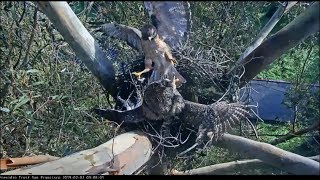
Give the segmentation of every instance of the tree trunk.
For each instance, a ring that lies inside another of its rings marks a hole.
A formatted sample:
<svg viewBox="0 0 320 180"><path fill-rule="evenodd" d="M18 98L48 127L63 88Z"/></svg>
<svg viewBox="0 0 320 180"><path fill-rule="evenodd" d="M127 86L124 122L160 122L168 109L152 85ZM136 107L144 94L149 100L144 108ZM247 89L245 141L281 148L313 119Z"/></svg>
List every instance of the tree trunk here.
<svg viewBox="0 0 320 180"><path fill-rule="evenodd" d="M133 173L149 160L152 150L152 146L148 138L143 134L136 132L129 132L120 135L97 147L79 152L59 159L57 160L48 162L41 165L34 166L27 168L18 169L2 173L2 175L95 175L102 174L107 175L111 174L128 175Z"/></svg>
<svg viewBox="0 0 320 180"><path fill-rule="evenodd" d="M281 149L266 143L258 142L245 138L233 135L228 134L224 134L221 139L221 141L216 144L217 146L229 149L234 151L263 161L268 164L286 171L287 172L298 175L320 175L320 163L310 159L287 151Z"/></svg>
<svg viewBox="0 0 320 180"><path fill-rule="evenodd" d="M294 6L297 2L298 1L291 1L285 6L279 5L279 6L277 10L268 22L261 30L255 39L251 44L244 52L240 57L236 63L235 65L235 69L239 64L242 64L242 61L254 50L259 46L272 30L279 21L285 12L289 11L290 8Z"/></svg>
<svg viewBox="0 0 320 180"><path fill-rule="evenodd" d="M86 66L98 79L103 87L109 92L114 95L116 87L113 86L115 81L115 73L111 61L108 60L107 57L98 44L95 40L83 25L77 17L70 7L67 2L51 1L47 2L41 1L37 1L35 2L47 16L64 38L67 43L71 46L77 56L83 61Z"/></svg>
<svg viewBox="0 0 320 180"><path fill-rule="evenodd" d="M297 45L306 38L315 33L319 31L319 2L316 2L304 12L283 28L278 32L266 40L257 48L246 57L243 61L241 65L244 65L245 69L245 72L241 79L241 86L245 85L248 82L265 69L273 62L289 50Z"/></svg>

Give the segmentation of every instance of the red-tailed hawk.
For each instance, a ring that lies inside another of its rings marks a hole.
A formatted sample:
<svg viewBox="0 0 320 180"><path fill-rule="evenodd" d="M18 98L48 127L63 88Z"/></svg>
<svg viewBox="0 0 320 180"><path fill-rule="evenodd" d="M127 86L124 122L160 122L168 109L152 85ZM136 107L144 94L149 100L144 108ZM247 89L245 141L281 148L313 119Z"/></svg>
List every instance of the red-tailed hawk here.
<svg viewBox="0 0 320 180"><path fill-rule="evenodd" d="M152 23L156 28L160 37L174 50L176 49L187 39L190 32L192 22L191 19L191 15L190 4L185 1L145 1L144 4L147 11L151 19Z"/></svg>
<svg viewBox="0 0 320 180"><path fill-rule="evenodd" d="M187 81L181 76L174 66L177 62L173 56L172 56L170 47L159 37L157 30L153 25L149 24L144 25L141 31L135 28L127 26L120 24L112 23L108 23L101 26L101 30L107 35L113 37L118 38L125 41L130 45L145 55L145 69L140 72L136 72L132 73L140 78L141 75L153 69L152 73L149 80L149 83L161 81L164 79L168 79L171 81L176 81L176 85L179 86Z"/></svg>

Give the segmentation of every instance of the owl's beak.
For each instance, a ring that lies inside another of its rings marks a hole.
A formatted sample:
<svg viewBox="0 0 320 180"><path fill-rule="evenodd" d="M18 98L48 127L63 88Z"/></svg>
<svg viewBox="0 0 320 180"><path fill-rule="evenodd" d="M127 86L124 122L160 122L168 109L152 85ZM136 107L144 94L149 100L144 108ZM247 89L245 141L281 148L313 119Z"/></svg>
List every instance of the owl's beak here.
<svg viewBox="0 0 320 180"><path fill-rule="evenodd" d="M148 37L149 41L153 40L152 39L152 37Z"/></svg>

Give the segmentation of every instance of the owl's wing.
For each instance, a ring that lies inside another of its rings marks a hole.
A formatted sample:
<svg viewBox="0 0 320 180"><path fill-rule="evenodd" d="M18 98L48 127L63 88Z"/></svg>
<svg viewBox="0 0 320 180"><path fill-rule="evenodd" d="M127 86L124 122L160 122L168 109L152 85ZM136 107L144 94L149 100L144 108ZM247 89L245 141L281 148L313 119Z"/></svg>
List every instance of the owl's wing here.
<svg viewBox="0 0 320 180"><path fill-rule="evenodd" d="M232 103L228 104L227 102L223 101L215 103L211 106L214 111L215 117L215 121L217 125L218 131L223 133L227 131L227 129L229 129L235 125L240 122L240 120L247 118L247 117L249 114L249 113L244 105L237 103Z"/></svg>
<svg viewBox="0 0 320 180"><path fill-rule="evenodd" d="M188 2L182 1L144 1L144 5L151 19L153 24L157 29L159 34L170 47L174 49L178 48L180 43L186 40L191 27L191 16L190 5Z"/></svg>
<svg viewBox="0 0 320 180"><path fill-rule="evenodd" d="M141 31L135 28L127 26L121 24L113 23L109 23L102 25L99 29L99 31L101 31L108 36L116 38L118 38L127 42L128 44L129 45L139 51L142 52L141 37Z"/></svg>
<svg viewBox="0 0 320 180"><path fill-rule="evenodd" d="M144 116L143 118L142 106L141 105L131 110L122 111L118 110L110 109L104 109L96 108L92 110L92 111L98 115L107 119L110 121L111 121L115 122L119 124L123 123L128 124L133 123L137 123L141 122L145 120Z"/></svg>
<svg viewBox="0 0 320 180"><path fill-rule="evenodd" d="M249 114L245 106L237 103L232 103L228 104L227 102L223 101L222 102L218 102L210 105L207 107L208 114L208 118L202 121L201 125L199 127L196 143L200 143L204 141L208 138L208 133L210 132L211 134L209 138L215 140L215 141L225 133L229 129L230 129L235 125L239 123L241 119L246 119Z"/></svg>

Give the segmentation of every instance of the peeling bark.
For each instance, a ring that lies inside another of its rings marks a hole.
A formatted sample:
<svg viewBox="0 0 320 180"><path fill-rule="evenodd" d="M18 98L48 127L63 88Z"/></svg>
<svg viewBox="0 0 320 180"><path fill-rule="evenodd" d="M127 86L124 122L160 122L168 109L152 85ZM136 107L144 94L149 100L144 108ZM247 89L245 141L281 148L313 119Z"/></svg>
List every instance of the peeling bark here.
<svg viewBox="0 0 320 180"><path fill-rule="evenodd" d="M0 175L96 175L100 174L109 175L113 174L124 175L128 175L134 172L149 160L152 152L152 147L150 142L146 136L139 132L129 132L120 135L97 147L75 153L65 157L39 165L14 170L3 173Z"/></svg>

